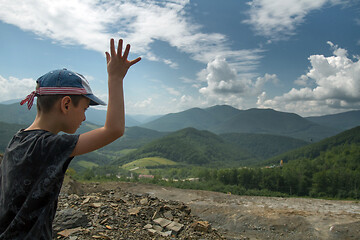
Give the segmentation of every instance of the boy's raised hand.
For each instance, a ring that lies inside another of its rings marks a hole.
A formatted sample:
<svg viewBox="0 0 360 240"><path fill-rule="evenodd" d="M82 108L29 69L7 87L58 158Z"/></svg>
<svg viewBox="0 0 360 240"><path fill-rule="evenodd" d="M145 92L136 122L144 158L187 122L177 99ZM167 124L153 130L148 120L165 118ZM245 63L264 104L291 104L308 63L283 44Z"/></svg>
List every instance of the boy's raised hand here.
<svg viewBox="0 0 360 240"><path fill-rule="evenodd" d="M125 76L129 68L133 65L141 60L141 58L139 57L131 61L127 60L127 58L129 54L130 49L130 45L128 44L127 44L123 55L122 56L123 40L121 39L119 40L118 45L117 51L115 51L115 48L114 39L110 39L110 53L106 52L107 68L108 73L109 77L114 78L118 78L123 79Z"/></svg>

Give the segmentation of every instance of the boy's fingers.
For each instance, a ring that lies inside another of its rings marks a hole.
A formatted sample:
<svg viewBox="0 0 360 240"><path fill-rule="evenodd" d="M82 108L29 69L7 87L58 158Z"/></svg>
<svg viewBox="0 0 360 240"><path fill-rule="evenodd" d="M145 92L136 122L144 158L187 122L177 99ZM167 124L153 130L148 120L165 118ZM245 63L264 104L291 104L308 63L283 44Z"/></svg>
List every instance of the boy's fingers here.
<svg viewBox="0 0 360 240"><path fill-rule="evenodd" d="M120 56L122 55L122 51L123 41L122 39L119 39L118 46L117 54Z"/></svg>
<svg viewBox="0 0 360 240"><path fill-rule="evenodd" d="M138 57L138 58L131 61L130 62L130 66L134 65L135 64L141 60L141 57Z"/></svg>
<svg viewBox="0 0 360 240"><path fill-rule="evenodd" d="M128 56L130 49L130 44L127 44L125 49L123 57L126 59L128 58Z"/></svg>
<svg viewBox="0 0 360 240"><path fill-rule="evenodd" d="M110 42L110 52L111 56L115 56L116 55L115 48L114 39L111 39Z"/></svg>

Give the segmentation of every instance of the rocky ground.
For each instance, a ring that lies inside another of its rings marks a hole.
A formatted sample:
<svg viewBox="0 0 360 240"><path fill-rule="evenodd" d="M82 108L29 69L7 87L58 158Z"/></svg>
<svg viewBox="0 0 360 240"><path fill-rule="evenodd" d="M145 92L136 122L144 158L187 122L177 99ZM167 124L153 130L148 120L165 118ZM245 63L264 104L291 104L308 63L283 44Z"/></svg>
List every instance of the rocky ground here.
<svg viewBox="0 0 360 240"><path fill-rule="evenodd" d="M331 239L360 239L360 203L355 201L339 201L297 198L282 198L239 196L205 191L187 190L135 183L125 183L121 182L80 184L73 181L66 181L59 199L59 207L56 219L54 223L55 239L69 239L73 240L88 239L252 239Z"/></svg>
<svg viewBox="0 0 360 240"><path fill-rule="evenodd" d="M65 182L59 198L58 210L53 224L54 234L54 239L68 239L72 240L93 239L206 239L225 239L217 230L212 228L210 223L202 220L198 217L193 215L189 206L181 202L170 200L163 200L146 193L132 193L128 192L116 183L102 184L93 183L89 184L79 184L78 182L70 180Z"/></svg>

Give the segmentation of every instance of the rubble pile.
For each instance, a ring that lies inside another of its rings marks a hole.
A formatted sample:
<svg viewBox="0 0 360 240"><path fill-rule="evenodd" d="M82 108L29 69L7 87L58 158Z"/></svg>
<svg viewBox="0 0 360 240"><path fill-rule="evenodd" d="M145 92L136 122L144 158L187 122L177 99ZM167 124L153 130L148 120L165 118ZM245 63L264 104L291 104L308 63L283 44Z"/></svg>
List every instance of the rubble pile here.
<svg viewBox="0 0 360 240"><path fill-rule="evenodd" d="M67 239L71 240L94 239L192 239L224 239L208 222L204 221L191 214L191 209L185 204L178 202L161 200L148 194L142 194L136 195L125 192L119 188L111 190L100 190L86 193L71 183L67 190L60 193L57 213L53 224L54 234L54 239Z"/></svg>

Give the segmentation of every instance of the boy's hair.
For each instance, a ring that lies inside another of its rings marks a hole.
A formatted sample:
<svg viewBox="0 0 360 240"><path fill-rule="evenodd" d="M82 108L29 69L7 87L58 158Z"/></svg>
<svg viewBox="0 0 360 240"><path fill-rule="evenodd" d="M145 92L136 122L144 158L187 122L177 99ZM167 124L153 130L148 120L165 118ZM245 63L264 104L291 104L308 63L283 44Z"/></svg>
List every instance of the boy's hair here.
<svg viewBox="0 0 360 240"><path fill-rule="evenodd" d="M50 112L50 111L58 100L64 98L62 97L68 96L70 97L72 102L75 107L77 107L81 99L85 97L81 95L40 95L42 96L37 96L37 104L36 104L38 113L39 112L46 113Z"/></svg>

